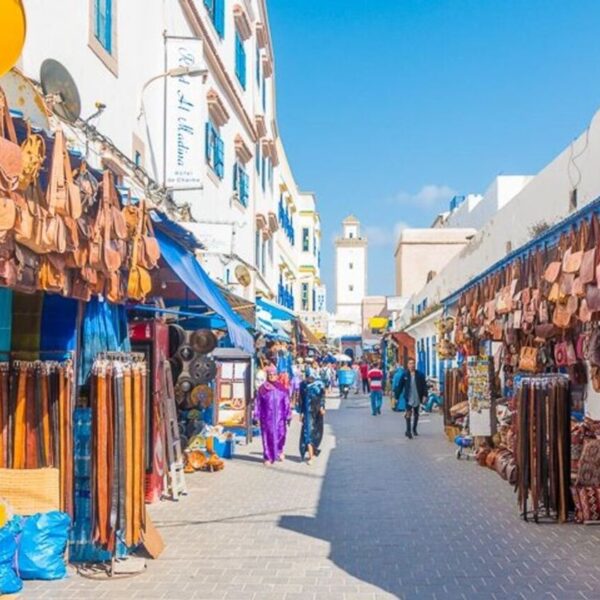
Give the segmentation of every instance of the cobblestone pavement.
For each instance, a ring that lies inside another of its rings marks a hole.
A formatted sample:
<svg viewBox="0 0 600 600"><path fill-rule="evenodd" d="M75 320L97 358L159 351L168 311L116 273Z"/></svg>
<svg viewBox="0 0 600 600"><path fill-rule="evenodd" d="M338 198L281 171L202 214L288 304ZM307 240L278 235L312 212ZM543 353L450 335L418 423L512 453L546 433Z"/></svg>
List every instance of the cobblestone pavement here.
<svg viewBox="0 0 600 600"><path fill-rule="evenodd" d="M454 457L453 448L442 435L440 416L423 417L420 438L410 442L403 437L403 417L385 408L382 417L371 417L367 398L354 396L345 401L330 400L322 455L313 467L300 463L297 457L298 423L294 423L288 444L289 460L270 469L262 466L259 441L246 448L218 474L195 474L188 477L189 496L177 503L162 503L150 510L168 545L163 555L140 576L116 581L89 581L74 574L62 582L27 582L23 598L134 599L220 599L287 600L404 598L409 599L444 598L510 599L519 598L600 598L600 529L586 526L526 524L519 519L513 490L492 472Z"/></svg>

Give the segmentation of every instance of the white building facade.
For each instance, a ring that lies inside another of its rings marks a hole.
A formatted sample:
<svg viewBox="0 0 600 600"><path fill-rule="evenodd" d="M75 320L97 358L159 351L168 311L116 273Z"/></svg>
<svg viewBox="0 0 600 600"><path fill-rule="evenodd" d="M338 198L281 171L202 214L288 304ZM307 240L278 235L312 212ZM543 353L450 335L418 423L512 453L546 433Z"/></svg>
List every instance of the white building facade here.
<svg viewBox="0 0 600 600"><path fill-rule="evenodd" d="M267 297L295 310L299 307L301 291L298 209L299 194L277 130L274 79L274 58L265 0L63 0L50 10L44 0L24 0L29 23L26 44L18 67L29 77L39 81L40 66L47 57L60 61L72 74L81 95L82 119L90 117L99 102L106 108L90 123L154 180L159 187L165 186L188 226L208 248L201 258L209 274L239 295L253 301L257 295ZM108 166L105 153L89 154L89 164ZM84 153L87 146L84 138L68 140ZM192 74L177 74L173 68L192 67ZM250 278L239 278L240 266L248 270Z"/></svg>

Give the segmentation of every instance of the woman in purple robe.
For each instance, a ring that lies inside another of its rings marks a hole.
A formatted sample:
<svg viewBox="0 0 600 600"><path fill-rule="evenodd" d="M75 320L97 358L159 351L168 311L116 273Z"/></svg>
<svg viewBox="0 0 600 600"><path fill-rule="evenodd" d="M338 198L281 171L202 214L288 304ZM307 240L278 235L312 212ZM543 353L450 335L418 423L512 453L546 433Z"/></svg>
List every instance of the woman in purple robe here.
<svg viewBox="0 0 600 600"><path fill-rule="evenodd" d="M260 424L263 448L264 465L274 464L275 460L283 461L285 457L284 452L288 424L292 417L289 391L278 379L277 369L273 366L269 366L266 370L267 379L258 390L255 407L255 418Z"/></svg>

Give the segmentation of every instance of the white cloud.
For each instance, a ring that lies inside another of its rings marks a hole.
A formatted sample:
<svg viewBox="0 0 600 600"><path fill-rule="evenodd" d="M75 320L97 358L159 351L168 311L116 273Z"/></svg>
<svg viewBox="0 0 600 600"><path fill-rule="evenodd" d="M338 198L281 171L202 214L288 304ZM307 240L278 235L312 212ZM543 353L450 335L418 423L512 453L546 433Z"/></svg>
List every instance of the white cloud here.
<svg viewBox="0 0 600 600"><path fill-rule="evenodd" d="M393 243L393 232L387 228L377 225L372 226L364 226L364 234L367 238L370 246L384 246Z"/></svg>
<svg viewBox="0 0 600 600"><path fill-rule="evenodd" d="M403 191L398 192L391 200L394 204L422 206L428 208L436 207L452 198L456 193L452 188L446 185L426 184L418 192L414 193Z"/></svg>
<svg viewBox="0 0 600 600"><path fill-rule="evenodd" d="M402 230L411 226L402 220L391 227L386 227L375 225L364 227L364 233L368 240L369 246L387 246L396 244Z"/></svg>

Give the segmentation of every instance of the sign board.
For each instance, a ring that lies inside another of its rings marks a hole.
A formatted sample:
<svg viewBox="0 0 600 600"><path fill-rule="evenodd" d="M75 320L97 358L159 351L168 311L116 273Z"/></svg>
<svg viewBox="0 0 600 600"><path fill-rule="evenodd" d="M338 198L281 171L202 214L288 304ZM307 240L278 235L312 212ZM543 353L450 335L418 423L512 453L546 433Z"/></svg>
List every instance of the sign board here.
<svg viewBox="0 0 600 600"><path fill-rule="evenodd" d="M206 106L205 88L200 77L167 77L166 118L166 171L165 183L168 188L185 189L201 187L203 180L202 174L206 171L204 158L204 130L206 118L203 114ZM201 40L172 38L167 40L167 71L179 67L189 67L199 64L203 59L203 48Z"/></svg>

